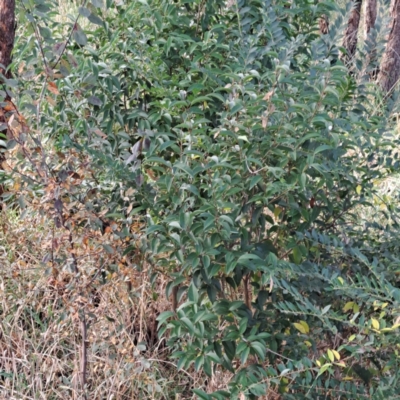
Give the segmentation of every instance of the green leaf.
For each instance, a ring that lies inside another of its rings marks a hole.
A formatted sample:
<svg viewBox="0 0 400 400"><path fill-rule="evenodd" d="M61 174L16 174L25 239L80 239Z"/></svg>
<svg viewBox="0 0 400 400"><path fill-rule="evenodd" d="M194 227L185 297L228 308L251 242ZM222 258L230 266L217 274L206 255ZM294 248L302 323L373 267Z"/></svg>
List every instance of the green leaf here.
<svg viewBox="0 0 400 400"><path fill-rule="evenodd" d="M212 397L210 396L202 390L200 389L193 389L193 391L200 399L205 400L212 400Z"/></svg>
<svg viewBox="0 0 400 400"><path fill-rule="evenodd" d="M192 107L194 104L208 102L213 100L208 96L200 96L196 98L191 102Z"/></svg>
<svg viewBox="0 0 400 400"><path fill-rule="evenodd" d="M91 0L91 4L92 3L94 7L100 8L104 8L104 5L103 0Z"/></svg>
<svg viewBox="0 0 400 400"><path fill-rule="evenodd" d="M305 173L302 173L300 176L300 185L302 189L305 189L306 188L306 184L307 178Z"/></svg>
<svg viewBox="0 0 400 400"><path fill-rule="evenodd" d="M262 177L258 175L256 176L254 176L251 178L249 188L250 190L262 180Z"/></svg>
<svg viewBox="0 0 400 400"><path fill-rule="evenodd" d="M319 369L318 376L322 375L325 372L333 365L331 363L327 363L325 364Z"/></svg>
<svg viewBox="0 0 400 400"><path fill-rule="evenodd" d="M237 309L243 305L244 303L243 301L239 300L238 301L234 301L230 303L229 310L229 311L233 311Z"/></svg>
<svg viewBox="0 0 400 400"><path fill-rule="evenodd" d="M245 364L250 353L250 347L246 346L244 350L243 349L243 353L242 351L240 357L241 359L241 363L244 364Z"/></svg>
<svg viewBox="0 0 400 400"><path fill-rule="evenodd" d="M90 104L98 106L100 106L104 103L97 97L95 96L91 96L87 98L87 100Z"/></svg>
<svg viewBox="0 0 400 400"><path fill-rule="evenodd" d="M249 388L249 390L253 395L258 396L262 396L266 394L266 386L263 384L259 384L259 383L257 384L252 384Z"/></svg>
<svg viewBox="0 0 400 400"><path fill-rule="evenodd" d="M242 335L245 331L247 329L248 323L248 318L244 317L246 318L242 318L239 323L239 333Z"/></svg>
<svg viewBox="0 0 400 400"><path fill-rule="evenodd" d="M7 144L7 150L11 150L15 148L18 144L16 140L12 139L8 141Z"/></svg>
<svg viewBox="0 0 400 400"><path fill-rule="evenodd" d="M163 226L159 225L153 225L149 226L146 230L147 235L148 234L159 231L161 232L165 232L165 228Z"/></svg>
<svg viewBox="0 0 400 400"><path fill-rule="evenodd" d="M114 254L114 250L111 246L107 244L104 244L102 245L104 249L105 249L108 254Z"/></svg>
<svg viewBox="0 0 400 400"><path fill-rule="evenodd" d="M103 20L97 15L96 15L92 13L88 16L88 20L92 23L101 26L105 25L104 24Z"/></svg>
<svg viewBox="0 0 400 400"><path fill-rule="evenodd" d="M188 357L184 356L180 358L177 364L177 369L178 371L182 369L188 360Z"/></svg>
<svg viewBox="0 0 400 400"><path fill-rule="evenodd" d="M217 295L217 291L214 285L208 285L207 288L207 294L212 304L213 303L216 301Z"/></svg>
<svg viewBox="0 0 400 400"><path fill-rule="evenodd" d="M264 361L266 352L266 347L262 343L255 341L253 343L252 341L250 345L251 347L261 359L262 360Z"/></svg>
<svg viewBox="0 0 400 400"><path fill-rule="evenodd" d="M240 256L237 262L240 264L247 266L249 266L253 265L253 261L260 262L264 261L261 258L255 254L251 254L247 253Z"/></svg>
<svg viewBox="0 0 400 400"><path fill-rule="evenodd" d="M221 360L219 356L214 352L210 352L206 354L206 357L208 357L213 361L218 364L222 363L221 362Z"/></svg>
<svg viewBox="0 0 400 400"><path fill-rule="evenodd" d="M230 360L233 360L234 356L235 358L236 350L236 346L235 342L231 341L223 341L222 344L226 353L226 354Z"/></svg>
<svg viewBox="0 0 400 400"><path fill-rule="evenodd" d="M189 318L185 317L181 318L180 317L180 321L188 328L190 334L194 334L195 332L195 328L192 322L191 322Z"/></svg>
<svg viewBox="0 0 400 400"><path fill-rule="evenodd" d="M90 9L89 11L86 7L82 7L82 6L78 8L79 14L85 17L87 17L91 14Z"/></svg>
<svg viewBox="0 0 400 400"><path fill-rule="evenodd" d="M189 300L194 302L197 303L199 299L199 296L198 291L193 282L192 282L189 288L188 292L188 296Z"/></svg>
<svg viewBox="0 0 400 400"><path fill-rule="evenodd" d="M296 264L300 264L302 261L302 256L300 248L297 245L293 250L292 256L293 254L293 260Z"/></svg>
<svg viewBox="0 0 400 400"><path fill-rule="evenodd" d="M73 37L74 39L79 45L84 46L87 44L87 37L85 33L83 31L78 24L75 24L75 26L73 32Z"/></svg>
<svg viewBox="0 0 400 400"><path fill-rule="evenodd" d="M195 370L198 371L199 371L202 366L203 366L205 358L204 359L204 355L200 355L200 356L196 358L194 366L195 366Z"/></svg>
<svg viewBox="0 0 400 400"><path fill-rule="evenodd" d="M166 312L163 312L155 319L159 322L158 329L166 322L167 318L168 319L175 315L175 313L171 311L164 311Z"/></svg>

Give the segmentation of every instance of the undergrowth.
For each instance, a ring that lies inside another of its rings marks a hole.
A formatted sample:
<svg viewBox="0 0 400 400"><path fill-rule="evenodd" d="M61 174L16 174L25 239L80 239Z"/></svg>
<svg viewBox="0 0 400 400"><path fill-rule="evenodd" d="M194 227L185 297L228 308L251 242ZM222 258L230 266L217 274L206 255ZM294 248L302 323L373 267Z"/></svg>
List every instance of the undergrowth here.
<svg viewBox="0 0 400 400"><path fill-rule="evenodd" d="M121 264L115 272L103 277L93 272L89 255L85 261L84 274L78 284L74 275L66 271L54 275L50 266L45 261L48 250L55 246L53 227L43 218L19 220L18 213L12 210L2 211L0 222L0 317L0 398L5 399L37 399L84 398L84 392L89 391L91 399L167 399L188 391L202 377L177 372L172 362L167 360L168 351L164 342L158 339L155 319L160 312L169 307L169 303L163 294L165 282L159 282L156 293L150 284L147 268L144 264L140 271L126 273L127 267ZM82 365L82 334L80 313L83 308L86 313L87 333L87 386L83 392L78 389Z"/></svg>

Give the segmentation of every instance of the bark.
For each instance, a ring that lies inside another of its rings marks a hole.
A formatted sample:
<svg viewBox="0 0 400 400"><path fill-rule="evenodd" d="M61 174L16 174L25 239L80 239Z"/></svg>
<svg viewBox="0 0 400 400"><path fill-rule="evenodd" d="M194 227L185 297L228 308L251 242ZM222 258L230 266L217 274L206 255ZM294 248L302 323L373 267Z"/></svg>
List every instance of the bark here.
<svg viewBox="0 0 400 400"><path fill-rule="evenodd" d="M15 0L0 0L0 65L0 72L8 78L10 77L10 70L6 71L11 63L12 59L12 52L14 43L15 31Z"/></svg>
<svg viewBox="0 0 400 400"><path fill-rule="evenodd" d="M390 9L390 13L392 17L394 13L394 9L396 4L396 0L391 0Z"/></svg>
<svg viewBox="0 0 400 400"><path fill-rule="evenodd" d="M325 14L321 16L319 20L319 27L321 34L327 34L329 31L329 23L327 15L326 16Z"/></svg>
<svg viewBox="0 0 400 400"><path fill-rule="evenodd" d="M12 52L14 44L15 32L15 0L0 0L0 71L6 78L10 78L11 74L8 68L12 60ZM6 127L4 130L4 123L6 122L5 115L5 110L2 110L0 105L0 133L6 134L7 130ZM3 152L0 152L0 170L3 169L2 164L5 160L5 156ZM0 200L5 188L0 186ZM9 98L3 99L0 98L0 101L9 100ZM1 87L2 79L0 76L0 89ZM1 202L0 207L1 209Z"/></svg>
<svg viewBox="0 0 400 400"><path fill-rule="evenodd" d="M343 46L346 50L347 54L343 58L346 64L347 64L351 61L355 54L357 46L357 41L358 31L360 20L360 16L362 4L362 0L354 0L352 8L346 30L345 30L343 42Z"/></svg>
<svg viewBox="0 0 400 400"><path fill-rule="evenodd" d="M380 86L384 92L388 93L394 88L400 77L400 0L393 0L391 6L391 12L392 16L391 27L387 44L382 60L378 77L378 81Z"/></svg>
<svg viewBox="0 0 400 400"><path fill-rule="evenodd" d="M324 14L322 14L319 20L319 29L321 34L325 34L329 33L329 24L328 15ZM319 0L319 4L320 3L324 0Z"/></svg>
<svg viewBox="0 0 400 400"><path fill-rule="evenodd" d="M377 0L366 0L365 5L365 36L367 36L371 29L372 28L374 28L377 15Z"/></svg>

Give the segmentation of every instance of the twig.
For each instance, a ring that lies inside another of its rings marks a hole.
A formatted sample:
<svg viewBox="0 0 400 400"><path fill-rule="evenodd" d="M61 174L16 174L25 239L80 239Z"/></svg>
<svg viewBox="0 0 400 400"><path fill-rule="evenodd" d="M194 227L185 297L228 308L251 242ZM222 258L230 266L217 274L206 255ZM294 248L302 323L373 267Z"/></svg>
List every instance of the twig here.
<svg viewBox="0 0 400 400"><path fill-rule="evenodd" d="M87 326L86 322L85 313L83 309L81 316L81 328L82 336L81 357L81 385L84 399L86 399L87 398L85 392L85 387L87 380Z"/></svg>
<svg viewBox="0 0 400 400"><path fill-rule="evenodd" d="M73 32L80 17L80 16L79 12L75 20L72 28L65 42L64 48L63 49L59 56L54 64L53 63L52 69L55 69L56 67L59 63L63 55L68 44L71 39ZM82 4L82 7L85 7L87 0L84 0Z"/></svg>
<svg viewBox="0 0 400 400"><path fill-rule="evenodd" d="M249 279L249 274L247 274L244 279L243 281L244 287L244 289L245 303L248 308L251 309L251 306L250 297L248 285Z"/></svg>

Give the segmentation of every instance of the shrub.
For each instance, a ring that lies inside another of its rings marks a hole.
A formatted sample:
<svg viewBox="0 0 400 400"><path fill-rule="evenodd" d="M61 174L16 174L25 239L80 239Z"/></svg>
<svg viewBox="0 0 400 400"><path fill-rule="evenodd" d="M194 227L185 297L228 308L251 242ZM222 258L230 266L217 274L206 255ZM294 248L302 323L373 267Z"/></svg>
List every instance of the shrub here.
<svg viewBox="0 0 400 400"><path fill-rule="evenodd" d="M369 101L377 92L349 72L338 59L337 33L343 19L332 3L239 0L235 2L161 1L110 4L96 1L78 11L91 22L89 31L72 22L72 44L59 45L64 29L36 10L41 38L39 52L33 35L19 39L27 70L37 75L41 53L53 72L39 78L37 88L31 82L19 83L37 90L21 92L19 104L21 110L35 109L40 135L32 139L38 145L20 162L20 171L35 165L42 180L36 187L28 173L19 178L30 188L24 199L32 204L44 189L52 206L40 209L53 216L56 226L80 237L84 229L99 229L114 236L109 242L98 238L99 266L103 256L112 258L111 271L118 271L119 256L131 259L131 267L142 268L134 253L140 248L150 262L153 282L162 274L171 278L166 290L174 308L159 314L160 335L165 335L178 369L202 371L210 377L229 370L231 378L217 391L192 389L200 399L236 398L242 394L251 399L278 391L286 398L388 398L397 393L398 335L397 241L396 204L390 204L379 212L387 224L374 224L363 219L378 192L377 183L398 167L390 115L398 106L394 103L379 117L371 112ZM317 18L334 8L339 14L328 38L318 35ZM139 247L131 225L139 213L146 228ZM27 99L46 89L50 92L40 111ZM60 267L82 273L73 257L59 258ZM8 147L25 144L18 139Z"/></svg>

